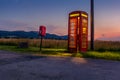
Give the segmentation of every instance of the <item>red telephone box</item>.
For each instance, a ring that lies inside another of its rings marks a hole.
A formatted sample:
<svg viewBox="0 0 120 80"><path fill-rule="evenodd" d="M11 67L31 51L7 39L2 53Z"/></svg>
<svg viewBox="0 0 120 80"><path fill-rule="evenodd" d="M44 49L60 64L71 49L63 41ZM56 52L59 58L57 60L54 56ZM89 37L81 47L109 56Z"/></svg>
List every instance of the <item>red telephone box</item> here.
<svg viewBox="0 0 120 80"><path fill-rule="evenodd" d="M44 26L40 26L39 29L39 35L43 37L44 36L46 35L46 27Z"/></svg>
<svg viewBox="0 0 120 80"><path fill-rule="evenodd" d="M78 52L78 49L80 52L84 52L87 51L88 45L88 14L86 12L82 11L73 11L75 12L71 12L69 15L68 28L68 50L71 52Z"/></svg>

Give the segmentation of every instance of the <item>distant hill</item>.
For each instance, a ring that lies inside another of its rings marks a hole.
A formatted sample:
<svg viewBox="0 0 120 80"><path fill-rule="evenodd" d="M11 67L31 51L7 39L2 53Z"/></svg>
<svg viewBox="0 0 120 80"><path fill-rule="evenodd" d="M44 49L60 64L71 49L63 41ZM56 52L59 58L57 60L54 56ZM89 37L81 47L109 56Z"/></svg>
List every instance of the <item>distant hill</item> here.
<svg viewBox="0 0 120 80"><path fill-rule="evenodd" d="M0 31L0 38L32 38L30 39L35 38L39 38L38 33L37 31L28 31L30 32L22 31ZM55 34L46 33L46 36L43 38L48 39L58 39L65 40L69 37L67 35L63 36L59 36Z"/></svg>

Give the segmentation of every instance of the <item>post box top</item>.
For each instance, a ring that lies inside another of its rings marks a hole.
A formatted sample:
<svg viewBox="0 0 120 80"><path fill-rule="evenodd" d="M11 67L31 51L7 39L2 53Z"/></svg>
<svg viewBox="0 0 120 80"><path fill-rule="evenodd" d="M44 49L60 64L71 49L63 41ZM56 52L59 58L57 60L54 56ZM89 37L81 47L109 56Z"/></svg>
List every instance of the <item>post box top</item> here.
<svg viewBox="0 0 120 80"><path fill-rule="evenodd" d="M46 27L42 25L39 27L43 27L46 28Z"/></svg>

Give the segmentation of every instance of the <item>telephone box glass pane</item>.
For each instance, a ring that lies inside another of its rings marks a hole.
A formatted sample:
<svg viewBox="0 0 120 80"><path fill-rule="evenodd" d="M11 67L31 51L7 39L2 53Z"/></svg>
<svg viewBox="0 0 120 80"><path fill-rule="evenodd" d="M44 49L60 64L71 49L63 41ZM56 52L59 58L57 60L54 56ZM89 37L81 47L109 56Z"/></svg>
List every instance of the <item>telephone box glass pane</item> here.
<svg viewBox="0 0 120 80"><path fill-rule="evenodd" d="M88 22L87 18L83 17L82 18L82 48L87 48L87 36L88 32L87 34L87 27L88 29L87 25L88 27Z"/></svg>
<svg viewBox="0 0 120 80"><path fill-rule="evenodd" d="M77 24L77 18L71 18L70 20L69 33L70 34L69 37L69 47L72 48L76 48L76 39L77 35L76 37Z"/></svg>

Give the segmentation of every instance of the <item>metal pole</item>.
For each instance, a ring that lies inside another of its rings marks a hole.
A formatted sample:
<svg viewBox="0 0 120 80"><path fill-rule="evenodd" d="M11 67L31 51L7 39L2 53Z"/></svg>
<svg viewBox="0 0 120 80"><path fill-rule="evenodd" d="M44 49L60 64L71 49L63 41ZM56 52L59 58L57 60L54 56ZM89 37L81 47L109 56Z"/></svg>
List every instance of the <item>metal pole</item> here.
<svg viewBox="0 0 120 80"><path fill-rule="evenodd" d="M94 48L94 0L91 0L90 4L91 6L91 22L90 20L91 28L91 47L90 47L93 52Z"/></svg>
<svg viewBox="0 0 120 80"><path fill-rule="evenodd" d="M41 35L40 47L40 51L42 51L42 41L43 37Z"/></svg>

